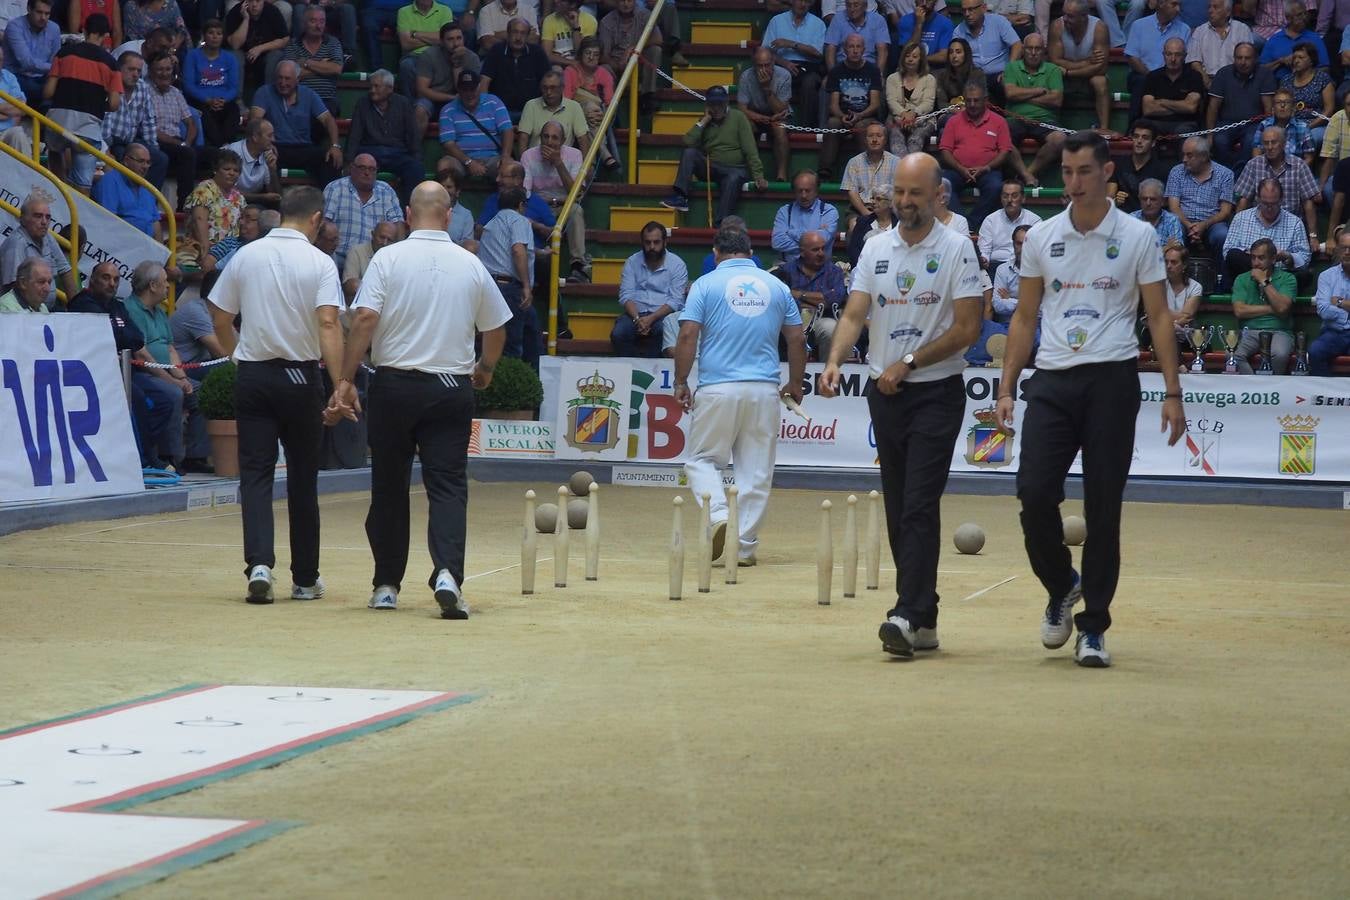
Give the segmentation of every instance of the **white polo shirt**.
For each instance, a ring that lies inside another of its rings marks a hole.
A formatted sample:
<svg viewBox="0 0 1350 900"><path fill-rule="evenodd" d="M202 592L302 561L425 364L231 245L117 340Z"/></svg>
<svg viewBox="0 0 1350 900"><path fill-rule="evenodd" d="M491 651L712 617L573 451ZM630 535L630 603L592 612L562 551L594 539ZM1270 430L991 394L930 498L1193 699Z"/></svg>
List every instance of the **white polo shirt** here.
<svg viewBox="0 0 1350 900"><path fill-rule="evenodd" d="M475 364L475 333L493 330L510 321L512 314L489 272L477 257L452 242L446 232L439 230L416 230L405 240L384 247L373 256L353 305L353 310L369 309L381 316L372 337L371 356L375 365L440 374L471 375Z"/></svg>
<svg viewBox="0 0 1350 900"><path fill-rule="evenodd" d="M984 258L989 262L1011 260L1014 255L1012 236L1014 231L1022 225L1033 226L1043 220L1032 211L1023 208L1016 219L1010 220L1004 210L999 209L988 215L983 221L979 234L979 249Z"/></svg>
<svg viewBox="0 0 1350 900"><path fill-rule="evenodd" d="M1060 370L1083 364L1133 360L1139 355L1135 325L1141 284L1161 282L1165 277L1164 262L1152 226L1112 206L1096 229L1081 235L1072 225L1069 209L1037 225L1028 232L1022 253L1021 277L1043 279L1041 343L1036 358L1037 368Z"/></svg>
<svg viewBox="0 0 1350 900"><path fill-rule="evenodd" d="M311 361L321 359L317 308L327 306L343 307L343 297L334 260L312 245L304 234L291 228L275 227L266 236L239 247L206 299L222 310L244 317L234 360L256 362L274 360Z"/></svg>
<svg viewBox="0 0 1350 900"><path fill-rule="evenodd" d="M853 272L852 290L869 295L869 374L875 379L898 360L941 337L953 325L955 301L983 302L978 260L969 237L955 232L935 221L928 235L916 245L906 244L898 226L866 242ZM905 377L908 382L935 381L964 371L964 346L945 359L919 368Z"/></svg>

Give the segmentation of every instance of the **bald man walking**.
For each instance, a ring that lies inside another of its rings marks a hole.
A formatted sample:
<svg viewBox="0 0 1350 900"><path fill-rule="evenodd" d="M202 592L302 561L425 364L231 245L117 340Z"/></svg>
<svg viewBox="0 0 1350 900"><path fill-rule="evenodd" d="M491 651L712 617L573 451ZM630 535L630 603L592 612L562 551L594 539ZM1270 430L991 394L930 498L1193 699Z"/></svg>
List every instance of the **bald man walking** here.
<svg viewBox="0 0 1350 900"><path fill-rule="evenodd" d="M429 580L443 619L467 619L469 609L463 598L467 498L467 455L474 405L474 390L488 387L505 343L504 329L512 314L489 272L475 256L451 242L447 231L452 210L449 194L439 183L425 181L413 191L407 213L411 236L375 252L352 307L355 313L344 364L326 415L331 421L341 414L353 419L360 406L352 380L368 348L377 368L368 392L370 445L372 450L371 503L365 526L375 563L370 609L395 610L409 552L409 487L414 453L420 458L429 507L428 540L433 569ZM475 359L475 334L482 333L482 356Z"/></svg>

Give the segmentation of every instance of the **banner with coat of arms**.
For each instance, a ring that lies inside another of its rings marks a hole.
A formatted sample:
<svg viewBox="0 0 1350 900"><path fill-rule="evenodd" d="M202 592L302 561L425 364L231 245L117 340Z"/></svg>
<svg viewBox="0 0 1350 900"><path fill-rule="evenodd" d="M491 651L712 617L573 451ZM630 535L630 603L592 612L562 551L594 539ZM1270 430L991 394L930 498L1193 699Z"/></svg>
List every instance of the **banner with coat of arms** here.
<svg viewBox="0 0 1350 900"><path fill-rule="evenodd" d="M628 458L627 423L627 403L631 386L632 367L626 362L568 360L562 363L556 384L559 396L554 419L555 451L557 458L574 459L595 459L623 461Z"/></svg>

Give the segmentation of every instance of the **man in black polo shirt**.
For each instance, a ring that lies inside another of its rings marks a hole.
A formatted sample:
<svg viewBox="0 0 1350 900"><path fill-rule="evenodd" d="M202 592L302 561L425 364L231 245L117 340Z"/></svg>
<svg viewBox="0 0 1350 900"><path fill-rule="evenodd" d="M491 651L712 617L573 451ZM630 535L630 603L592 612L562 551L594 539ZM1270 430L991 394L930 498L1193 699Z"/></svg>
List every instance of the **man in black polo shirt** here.
<svg viewBox="0 0 1350 900"><path fill-rule="evenodd" d="M1233 64L1221 67L1212 80L1208 92L1205 128L1210 129L1270 115L1276 83L1270 68L1257 66L1257 51L1252 43L1240 43L1235 47ZM1215 159L1239 173L1243 162L1251 156L1252 149L1259 146L1259 123L1251 122L1247 126L1218 132L1213 135L1213 154Z"/></svg>
<svg viewBox="0 0 1350 900"><path fill-rule="evenodd" d="M1185 65L1186 44L1179 38L1171 38L1163 46L1164 67L1150 72L1143 82L1142 114L1154 122L1158 134L1168 135L1198 130L1202 115L1202 101L1206 93L1203 79L1197 71Z"/></svg>
<svg viewBox="0 0 1350 900"><path fill-rule="evenodd" d="M1156 179L1165 183L1170 170L1169 166L1161 160L1155 148L1156 127L1149 119L1140 119L1132 124L1129 135L1132 146L1132 153L1112 158L1114 172L1108 185L1108 193L1114 200L1115 204L1125 212L1134 212L1140 208L1138 192L1140 183L1149 179Z"/></svg>
<svg viewBox="0 0 1350 900"><path fill-rule="evenodd" d="M500 98L507 108L513 123L519 123L524 106L528 101L541 95L540 80L552 69L546 53L538 45L527 42L530 32L529 25L522 19L513 19L507 26L508 39L485 54L482 71L483 84L481 90L485 92L490 91Z"/></svg>

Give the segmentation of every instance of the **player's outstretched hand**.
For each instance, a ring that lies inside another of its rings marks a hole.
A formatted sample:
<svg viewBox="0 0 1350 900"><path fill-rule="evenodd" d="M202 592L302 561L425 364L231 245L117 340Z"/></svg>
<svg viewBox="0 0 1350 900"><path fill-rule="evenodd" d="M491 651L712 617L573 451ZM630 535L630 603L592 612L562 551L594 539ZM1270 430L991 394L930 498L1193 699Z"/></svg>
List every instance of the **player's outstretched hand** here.
<svg viewBox="0 0 1350 900"><path fill-rule="evenodd" d="M1165 399L1162 408L1162 422L1160 431L1164 433L1170 432L1168 439L1168 446L1174 446L1185 432L1186 420L1183 405L1181 399L1174 397Z"/></svg>
<svg viewBox="0 0 1350 900"><path fill-rule="evenodd" d="M998 399L995 410L996 422L999 431L1011 438L1015 433L1014 423L1015 419L1014 410L1014 402L1012 396L1005 396Z"/></svg>

